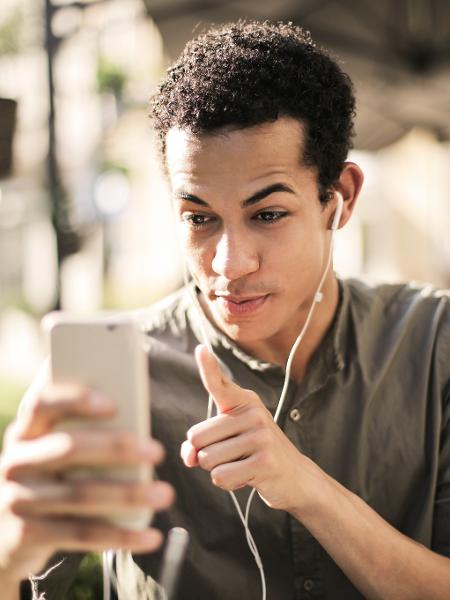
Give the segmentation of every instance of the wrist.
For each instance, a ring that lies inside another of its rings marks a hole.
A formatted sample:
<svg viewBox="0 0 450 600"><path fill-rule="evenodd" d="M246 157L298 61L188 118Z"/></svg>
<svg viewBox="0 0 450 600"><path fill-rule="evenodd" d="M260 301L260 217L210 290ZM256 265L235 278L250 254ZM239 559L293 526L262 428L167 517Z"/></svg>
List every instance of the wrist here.
<svg viewBox="0 0 450 600"><path fill-rule="evenodd" d="M305 525L311 518L315 518L322 513L323 509L335 493L335 488L333 485L333 481L317 464L303 454L300 466L300 476L296 478L297 484L297 490L293 497L294 499L290 507L286 509L293 517Z"/></svg>

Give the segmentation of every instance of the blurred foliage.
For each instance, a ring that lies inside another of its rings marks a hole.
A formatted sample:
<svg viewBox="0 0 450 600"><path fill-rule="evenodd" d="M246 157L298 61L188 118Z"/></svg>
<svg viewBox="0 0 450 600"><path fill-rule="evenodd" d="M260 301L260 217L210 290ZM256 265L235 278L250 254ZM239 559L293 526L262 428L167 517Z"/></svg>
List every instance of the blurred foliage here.
<svg viewBox="0 0 450 600"><path fill-rule="evenodd" d="M100 57L97 68L97 85L99 93L113 93L115 97L119 99L122 97L124 88L127 80L127 76L125 72L121 67L107 59Z"/></svg>
<svg viewBox="0 0 450 600"><path fill-rule="evenodd" d="M128 177L130 173L130 168L125 165L116 161L106 159L101 162L99 170L99 174L110 171L116 171Z"/></svg>
<svg viewBox="0 0 450 600"><path fill-rule="evenodd" d="M0 377L0 445L2 442L4 432L8 424L14 417L21 399L25 391L24 385L12 379Z"/></svg>
<svg viewBox="0 0 450 600"><path fill-rule="evenodd" d="M16 7L13 11L12 9L7 16L0 20L0 55L15 54L20 50L20 42L24 21L22 9L20 7Z"/></svg>
<svg viewBox="0 0 450 600"><path fill-rule="evenodd" d="M36 319L40 319L43 315L41 311L34 307L26 298L22 290L16 289L11 289L6 293L0 294L0 311L5 308L12 307Z"/></svg>
<svg viewBox="0 0 450 600"><path fill-rule="evenodd" d="M98 554L88 553L81 562L80 568L75 579L66 595L66 600L103 600L103 580L101 560Z"/></svg>

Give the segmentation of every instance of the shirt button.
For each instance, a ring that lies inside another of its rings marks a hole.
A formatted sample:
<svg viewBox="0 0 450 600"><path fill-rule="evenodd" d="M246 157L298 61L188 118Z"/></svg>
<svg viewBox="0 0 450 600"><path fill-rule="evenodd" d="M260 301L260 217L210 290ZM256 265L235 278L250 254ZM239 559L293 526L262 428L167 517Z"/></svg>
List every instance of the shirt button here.
<svg viewBox="0 0 450 600"><path fill-rule="evenodd" d="M310 579L305 579L303 585L304 589L307 591L311 591L314 587L314 581Z"/></svg>
<svg viewBox="0 0 450 600"><path fill-rule="evenodd" d="M300 412L298 409L295 408L290 411L289 415L292 421L297 422L299 421L301 417L301 413Z"/></svg>

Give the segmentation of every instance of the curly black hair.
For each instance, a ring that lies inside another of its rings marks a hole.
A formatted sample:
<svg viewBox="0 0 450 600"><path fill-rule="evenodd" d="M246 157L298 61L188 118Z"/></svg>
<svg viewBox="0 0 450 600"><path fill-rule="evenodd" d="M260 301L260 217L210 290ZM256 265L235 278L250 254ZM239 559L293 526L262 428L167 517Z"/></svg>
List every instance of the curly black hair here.
<svg viewBox="0 0 450 600"><path fill-rule="evenodd" d="M211 133L225 127L243 128L274 121L281 116L295 117L303 124L306 138L302 158L303 164L317 168L320 202L328 201L330 188L337 180L352 144L355 103L352 82L328 53L314 44L308 31L291 23L247 21L240 21L211 28L187 44L177 61L170 68L151 100L151 116L159 138L163 162L165 158L165 138L172 126L186 129L196 134Z"/></svg>

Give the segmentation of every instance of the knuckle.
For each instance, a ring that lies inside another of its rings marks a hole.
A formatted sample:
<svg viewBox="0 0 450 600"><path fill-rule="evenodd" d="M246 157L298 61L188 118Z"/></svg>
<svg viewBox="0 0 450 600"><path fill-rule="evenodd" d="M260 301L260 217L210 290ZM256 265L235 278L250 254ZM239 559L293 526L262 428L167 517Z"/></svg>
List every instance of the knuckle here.
<svg viewBox="0 0 450 600"><path fill-rule="evenodd" d="M256 441L259 446L263 448L268 447L271 445L272 441L272 431L267 427L261 427L256 433Z"/></svg>
<svg viewBox="0 0 450 600"><path fill-rule="evenodd" d="M98 528L94 525L88 522L78 521L75 527L75 538L82 544L87 544L97 538Z"/></svg>
<svg viewBox="0 0 450 600"><path fill-rule="evenodd" d="M2 509L12 513L16 514L20 508L21 499L17 492L17 488L12 484L8 483L3 483L2 488L1 501Z"/></svg>
<svg viewBox="0 0 450 600"><path fill-rule="evenodd" d="M220 375L220 387L223 388L224 392L227 392L231 390L234 390L235 386L234 382L224 375L221 370Z"/></svg>
<svg viewBox="0 0 450 600"><path fill-rule="evenodd" d="M6 428L4 434L4 441L3 445L4 449L8 448L13 441L18 438L18 432L17 419L14 419Z"/></svg>
<svg viewBox="0 0 450 600"><path fill-rule="evenodd" d="M85 412L89 412L92 408L92 404L93 390L90 388L79 386L73 388L72 394L73 394L71 399L73 403L73 407L68 406L67 408L70 409Z"/></svg>
<svg viewBox="0 0 450 600"><path fill-rule="evenodd" d="M52 435L58 435L61 439L60 452L60 458L65 461L71 461L71 459L75 458L78 452L81 445L81 442L76 434L72 434L65 432L61 432Z"/></svg>
<svg viewBox="0 0 450 600"><path fill-rule="evenodd" d="M137 505L141 505L145 503L145 493L142 486L130 484L123 488L122 492L123 500L126 504L134 506Z"/></svg>
<svg viewBox="0 0 450 600"><path fill-rule="evenodd" d="M38 390L36 394L30 397L25 407L25 412L27 412L30 420L32 421L39 417L48 410L48 406L49 402L48 397L50 395L50 391L45 388Z"/></svg>
<svg viewBox="0 0 450 600"><path fill-rule="evenodd" d="M261 400L258 394L254 390L246 388L239 388L238 393L241 399L248 409L253 408L257 408L261 404Z"/></svg>
<svg viewBox="0 0 450 600"><path fill-rule="evenodd" d="M150 440L152 451L153 451L154 461L157 464L163 462L166 456L166 451L162 443L157 440L153 438L153 439Z"/></svg>
<svg viewBox="0 0 450 600"><path fill-rule="evenodd" d="M260 402L260 397L254 390L248 389L243 390L246 392L250 401L255 402Z"/></svg>
<svg viewBox="0 0 450 600"><path fill-rule="evenodd" d="M13 492L10 492L5 500L6 507L12 513L16 515L20 514L24 507L25 502L22 498Z"/></svg>
<svg viewBox="0 0 450 600"><path fill-rule="evenodd" d="M274 458L272 453L266 449L259 451L255 456L255 466L260 469L266 472L270 472L274 468L275 464Z"/></svg>
<svg viewBox="0 0 450 600"><path fill-rule="evenodd" d="M92 494L87 485L83 484L77 484L75 483L70 485L68 489L68 496L71 501L77 504L83 504L89 502L91 499Z"/></svg>
<svg viewBox="0 0 450 600"><path fill-rule="evenodd" d="M136 533L128 531L119 531L117 534L118 539L117 541L117 545L121 547L127 548L128 547L132 547L136 540Z"/></svg>
<svg viewBox="0 0 450 600"><path fill-rule="evenodd" d="M202 440L202 436L200 431L194 427L188 431L187 438L190 442L194 448L199 449L197 448L201 448Z"/></svg>
<svg viewBox="0 0 450 600"><path fill-rule="evenodd" d="M227 487L227 480L223 471L220 467L216 467L211 471L210 476L211 474L211 479L214 485L221 488L222 489L226 490L231 489Z"/></svg>
<svg viewBox="0 0 450 600"><path fill-rule="evenodd" d="M158 489L159 493L163 493L165 498L164 503L164 507L170 507L174 502L176 498L176 493L174 487L169 483L164 481L156 482L156 487L153 489ZM155 484L152 485L155 486Z"/></svg>
<svg viewBox="0 0 450 600"><path fill-rule="evenodd" d="M112 439L112 449L113 453L123 458L134 457L137 451L137 443L134 435L131 432L123 431L115 434Z"/></svg>
<svg viewBox="0 0 450 600"><path fill-rule="evenodd" d="M54 419L59 419L78 414L80 411L85 412L89 410L91 401L90 397L89 388L75 384L53 384L41 389L30 401L29 409L31 412L32 417L41 416Z"/></svg>
<svg viewBox="0 0 450 600"><path fill-rule="evenodd" d="M251 405L248 409L248 421L254 426L260 426L266 423L266 416L264 412L260 406Z"/></svg>
<svg viewBox="0 0 450 600"><path fill-rule="evenodd" d="M213 464L209 453L205 450L202 450L197 453L197 457L199 464L203 469L207 470L211 470L212 464Z"/></svg>
<svg viewBox="0 0 450 600"><path fill-rule="evenodd" d="M0 474L2 479L6 481L11 481L15 479L18 469L10 454L5 454L2 458L0 465Z"/></svg>

